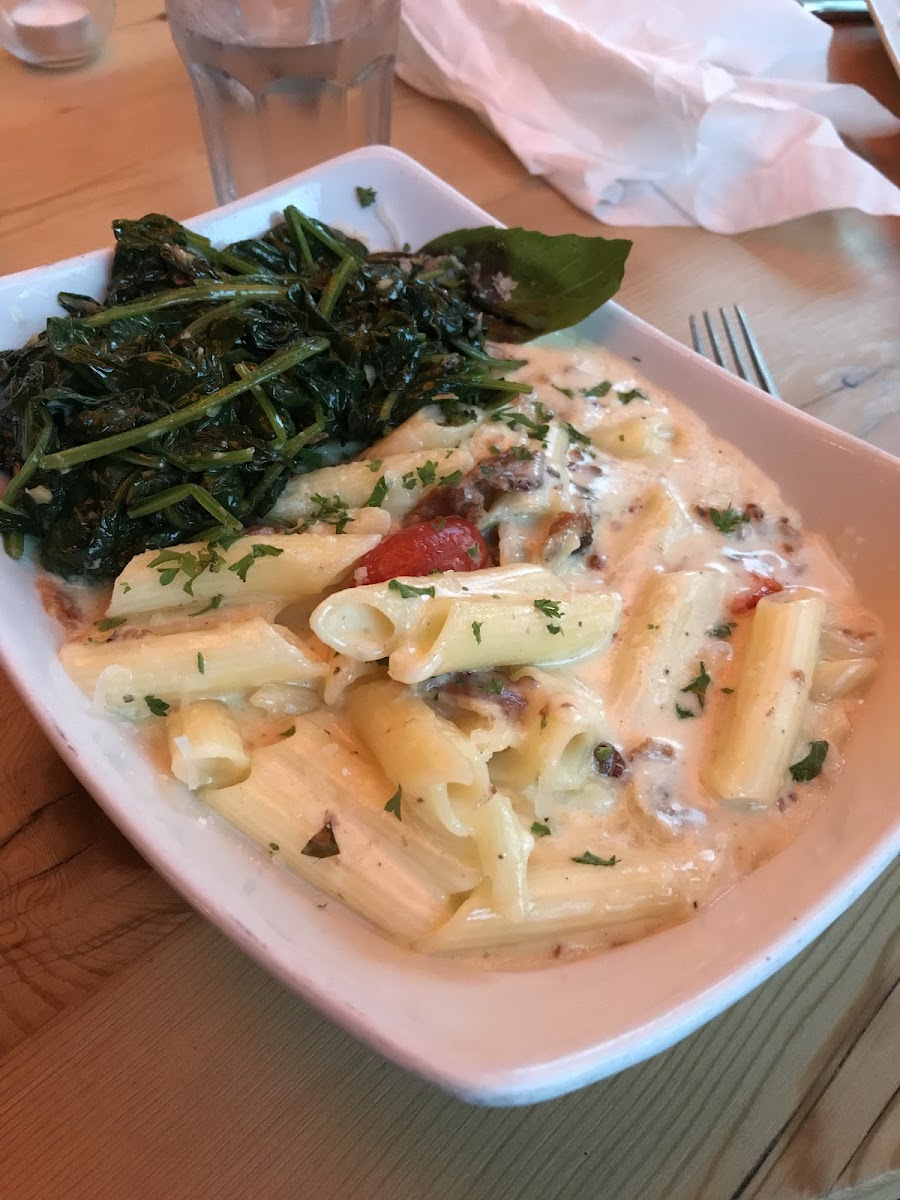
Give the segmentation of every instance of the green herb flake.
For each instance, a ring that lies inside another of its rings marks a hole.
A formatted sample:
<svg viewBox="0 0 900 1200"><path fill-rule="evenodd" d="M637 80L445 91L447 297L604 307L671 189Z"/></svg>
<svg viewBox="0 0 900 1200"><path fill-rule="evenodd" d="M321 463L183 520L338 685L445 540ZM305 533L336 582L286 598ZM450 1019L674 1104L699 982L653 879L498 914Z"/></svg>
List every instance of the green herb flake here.
<svg viewBox="0 0 900 1200"><path fill-rule="evenodd" d="M273 853L279 852L279 845L274 842L269 842L268 845L269 850Z"/></svg>
<svg viewBox="0 0 900 1200"><path fill-rule="evenodd" d="M390 485L387 481L385 475L381 475L368 499L364 503L363 507L367 507L380 508L389 491Z"/></svg>
<svg viewBox="0 0 900 1200"><path fill-rule="evenodd" d="M417 486L417 478L415 472L411 471L404 473L401 479L402 485L406 490L411 490Z"/></svg>
<svg viewBox="0 0 900 1200"><path fill-rule="evenodd" d="M399 785L397 790L391 798L387 802L384 807L384 811L390 813L395 816L398 820L402 820L401 806L402 796L402 789Z"/></svg>
<svg viewBox="0 0 900 1200"><path fill-rule="evenodd" d="M548 599L536 599L533 603L535 608L545 616L552 619L559 619L563 616L560 602Z"/></svg>
<svg viewBox="0 0 900 1200"><path fill-rule="evenodd" d="M689 709L683 707L676 702L675 707L676 714L679 719L695 718L698 715Z"/></svg>
<svg viewBox="0 0 900 1200"><path fill-rule="evenodd" d="M605 859L594 854L587 849L583 854L577 857L573 857L571 861L581 864L595 866L612 867L621 861L615 854L610 859Z"/></svg>
<svg viewBox="0 0 900 1200"><path fill-rule="evenodd" d="M123 581L120 585L122 589L124 594L126 594L132 590L132 586L128 581Z"/></svg>
<svg viewBox="0 0 900 1200"><path fill-rule="evenodd" d="M296 731L296 726L293 724L281 732L279 736L283 738L287 738L293 736Z"/></svg>
<svg viewBox="0 0 900 1200"><path fill-rule="evenodd" d="M217 594L213 596L205 607L193 613L188 614L189 617L196 617L202 615L219 608L224 598L224 594Z"/></svg>
<svg viewBox="0 0 900 1200"><path fill-rule="evenodd" d="M377 194L376 190L370 187L358 186L355 189L356 196L360 207L365 209L375 204L377 198Z"/></svg>
<svg viewBox="0 0 900 1200"><path fill-rule="evenodd" d="M602 381L591 388L584 391L583 393L586 397L597 398L605 397L612 389L612 381Z"/></svg>
<svg viewBox="0 0 900 1200"><path fill-rule="evenodd" d="M749 517L742 512L729 506L722 511L714 507L709 508L709 518L717 530L726 535L733 532L743 524L749 521Z"/></svg>
<svg viewBox="0 0 900 1200"><path fill-rule="evenodd" d="M550 624L549 623L546 627L549 633L553 635L562 633L562 629L561 626Z"/></svg>
<svg viewBox="0 0 900 1200"><path fill-rule="evenodd" d="M716 625L710 629L710 635L715 638L722 640L727 640L731 635L737 623L733 621L728 621Z"/></svg>
<svg viewBox="0 0 900 1200"><path fill-rule="evenodd" d="M200 674L205 674L205 660L204 656L201 652L197 652L197 669Z"/></svg>
<svg viewBox="0 0 900 1200"><path fill-rule="evenodd" d="M575 394L573 389L553 384L554 389L559 393L571 399Z"/></svg>
<svg viewBox="0 0 900 1200"><path fill-rule="evenodd" d="M475 545L468 547L466 552L468 556L474 560L477 560L479 556L479 547Z"/></svg>
<svg viewBox="0 0 900 1200"><path fill-rule="evenodd" d="M501 678L497 676L493 676L486 684L481 685L482 690L488 693L499 695L503 693L503 682Z"/></svg>
<svg viewBox="0 0 900 1200"><path fill-rule="evenodd" d="M551 836L551 830L548 824L538 821L534 821L531 826L531 832L535 837L539 838Z"/></svg>
<svg viewBox="0 0 900 1200"><path fill-rule="evenodd" d="M729 695L733 694L734 689L729 687L722 687L721 690L722 693Z"/></svg>
<svg viewBox="0 0 900 1200"><path fill-rule="evenodd" d="M825 740L816 740L809 743L809 751L805 758L790 766L790 773L794 782L807 782L813 780L820 774L829 749L829 743Z"/></svg>
<svg viewBox="0 0 900 1200"><path fill-rule="evenodd" d="M647 623L647 629L653 631L658 631L660 627L659 624Z"/></svg>
<svg viewBox="0 0 900 1200"><path fill-rule="evenodd" d="M530 461L534 459L534 453L525 446L515 445L512 449L512 454L514 459L520 461ZM497 450L493 446L491 450Z"/></svg>
<svg viewBox="0 0 900 1200"><path fill-rule="evenodd" d="M546 728L548 723L548 717L546 713L541 713L540 727L542 730Z"/></svg>
<svg viewBox="0 0 900 1200"><path fill-rule="evenodd" d="M621 443L625 441L625 435L621 433L618 435L618 439Z"/></svg>
<svg viewBox="0 0 900 1200"><path fill-rule="evenodd" d="M706 692L711 682L711 677L707 672L703 661L701 659L699 674L680 690L683 693L692 693L696 695L701 709L705 707Z"/></svg>
<svg viewBox="0 0 900 1200"><path fill-rule="evenodd" d="M283 554L283 548L275 547L265 543L252 544L250 552L234 563L228 566L228 570L238 575L242 582L247 583L247 573L255 561L262 557L276 557Z"/></svg>
<svg viewBox="0 0 900 1200"><path fill-rule="evenodd" d="M428 596L434 598L436 593L434 586L420 587L403 584L399 579L391 579L388 585L390 589L398 592L402 598L406 599L418 596Z"/></svg>
<svg viewBox="0 0 900 1200"><path fill-rule="evenodd" d="M446 476L442 476L439 480L439 484L446 486L454 486L460 482L462 478L462 471L458 469Z"/></svg>
<svg viewBox="0 0 900 1200"><path fill-rule="evenodd" d="M170 704L159 698L152 695L145 695L144 700L150 712L154 715L162 717L166 715L170 708Z"/></svg>
<svg viewBox="0 0 900 1200"><path fill-rule="evenodd" d="M304 522L300 527L300 532L304 532L314 524L320 522L334 526L336 534L341 534L345 532L346 526L354 519L350 516L347 502L337 494L329 497L319 494L315 494L310 498L316 509Z"/></svg>
<svg viewBox="0 0 900 1200"><path fill-rule="evenodd" d="M590 438L568 422L561 420L561 424L567 433L572 442L583 444L590 444Z"/></svg>
<svg viewBox="0 0 900 1200"><path fill-rule="evenodd" d="M623 405L627 405L636 399L647 399L646 395L639 387L634 387L627 391L623 392L617 390L618 398Z"/></svg>
<svg viewBox="0 0 900 1200"><path fill-rule="evenodd" d="M95 626L99 631L104 632L117 628L126 623L127 617L108 617L94 622Z"/></svg>
<svg viewBox="0 0 900 1200"><path fill-rule="evenodd" d="M422 466L416 468L416 472L423 486L429 486L435 482L438 463L430 460Z"/></svg>
<svg viewBox="0 0 900 1200"><path fill-rule="evenodd" d="M381 458L369 460L367 464L369 469L372 473L376 473L382 467L383 461Z"/></svg>

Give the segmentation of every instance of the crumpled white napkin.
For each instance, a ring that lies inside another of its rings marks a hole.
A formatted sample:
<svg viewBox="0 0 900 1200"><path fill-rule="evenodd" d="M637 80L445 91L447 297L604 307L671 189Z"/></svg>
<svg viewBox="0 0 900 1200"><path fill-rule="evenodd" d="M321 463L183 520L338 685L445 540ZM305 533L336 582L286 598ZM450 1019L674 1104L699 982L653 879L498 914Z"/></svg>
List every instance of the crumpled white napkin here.
<svg viewBox="0 0 900 1200"><path fill-rule="evenodd" d="M454 100L473 109L502 137L531 173L543 175L571 201L607 223L634 225L700 225L723 234L743 231L819 211L850 207L877 214L900 214L900 190L842 143L839 134L880 136L900 131L900 122L860 87L828 83L826 66L831 29L790 0L488 0L404 0L398 72L405 81L429 95Z"/></svg>

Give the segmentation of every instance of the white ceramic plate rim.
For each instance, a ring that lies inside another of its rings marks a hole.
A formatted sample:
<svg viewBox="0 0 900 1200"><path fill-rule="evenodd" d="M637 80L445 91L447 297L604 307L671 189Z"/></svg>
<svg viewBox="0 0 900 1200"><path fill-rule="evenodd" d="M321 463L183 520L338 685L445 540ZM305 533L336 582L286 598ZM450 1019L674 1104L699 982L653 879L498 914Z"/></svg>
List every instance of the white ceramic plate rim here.
<svg viewBox="0 0 900 1200"><path fill-rule="evenodd" d="M735 380L617 306L609 304L584 327L697 408L705 418L769 469L814 524L826 526L873 604L891 624L886 664L860 726L840 788L790 848L688 924L597 957L540 970L495 972L424 958L393 946L349 914L279 868L191 797L154 774L119 727L91 712L54 661L58 632L36 606L28 570L0 561L0 584L9 598L0 629L0 654L17 687L63 757L126 835L172 885L260 964L350 1032L402 1066L474 1103L521 1104L556 1096L628 1067L670 1046L741 998L799 952L849 906L900 852L900 824L896 803L900 750L890 734L890 697L900 691L896 629L900 603L900 567L890 563L891 530L879 527L879 513L900 511L900 462ZM403 154L381 147L358 151L189 222L221 242L258 232L287 201L388 245L394 228L413 245L449 228L491 222L491 218ZM57 289L94 290L109 254L97 252L0 280L2 344L19 344L53 308ZM376 186L380 198L375 210L359 211L352 193L356 184ZM840 522L830 517L828 499L846 506ZM821 472L831 472L823 493Z"/></svg>

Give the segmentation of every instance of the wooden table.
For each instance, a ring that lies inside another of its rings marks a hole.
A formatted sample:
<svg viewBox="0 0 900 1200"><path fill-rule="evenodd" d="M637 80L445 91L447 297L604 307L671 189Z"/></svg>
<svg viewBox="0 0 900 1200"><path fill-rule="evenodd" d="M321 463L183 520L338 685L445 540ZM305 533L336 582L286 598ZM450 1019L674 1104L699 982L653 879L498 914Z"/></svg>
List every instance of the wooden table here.
<svg viewBox="0 0 900 1200"><path fill-rule="evenodd" d="M800 1197L900 1198L900 869L889 873L796 962L702 1031L655 1060L575 1096L529 1109L482 1111L465 1107L380 1061L281 989L196 915L133 851L68 774L7 683L0 696L0 1192L4 1200L223 1200L309 1197L313 1200L575 1200L793 1200ZM745 305L788 400L900 454L900 224L842 211L730 239L695 230L638 229L622 300L652 323L683 339L688 312L738 299ZM214 202L190 90L169 39L159 0L124 0L106 58L80 71L50 76L1 60L0 272L12 271L107 243L109 218L159 210L186 219ZM394 141L502 219L551 231L596 231L596 224L523 169L469 114L397 87ZM836 77L859 80L900 113L900 85L870 28L843 32L833 58ZM865 152L900 183L900 137L864 146Z"/></svg>

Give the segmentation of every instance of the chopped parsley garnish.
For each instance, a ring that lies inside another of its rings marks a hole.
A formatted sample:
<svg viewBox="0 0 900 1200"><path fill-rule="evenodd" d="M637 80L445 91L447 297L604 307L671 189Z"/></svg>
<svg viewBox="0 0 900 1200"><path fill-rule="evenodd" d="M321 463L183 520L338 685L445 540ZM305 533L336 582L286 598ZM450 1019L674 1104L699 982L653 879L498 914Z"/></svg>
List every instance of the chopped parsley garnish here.
<svg viewBox="0 0 900 1200"><path fill-rule="evenodd" d="M653 631L658 631L660 627L659 624L647 623L647 629Z"/></svg>
<svg viewBox="0 0 900 1200"><path fill-rule="evenodd" d="M710 506L709 513L710 520L718 531L724 534L728 534L735 531L742 524L748 522L749 517L742 512L730 506L722 510Z"/></svg>
<svg viewBox="0 0 900 1200"><path fill-rule="evenodd" d="M361 208L366 208L371 206L377 201L377 194L376 190L370 187L358 186L355 189L357 199Z"/></svg>
<svg viewBox="0 0 900 1200"><path fill-rule="evenodd" d="M280 732L279 736L283 738L287 738L293 736L296 731L296 726L293 724L286 729Z"/></svg>
<svg viewBox="0 0 900 1200"><path fill-rule="evenodd" d="M729 687L722 687L721 689L722 693L730 695L734 693L734 689Z"/></svg>
<svg viewBox="0 0 900 1200"><path fill-rule="evenodd" d="M512 455L515 460L522 461L529 461L534 459L534 453L524 446L518 445L512 447Z"/></svg>
<svg viewBox="0 0 900 1200"><path fill-rule="evenodd" d="M460 482L462 478L462 471L458 469L446 476L442 476L439 481L440 485L454 486Z"/></svg>
<svg viewBox="0 0 900 1200"><path fill-rule="evenodd" d="M373 473L375 473L381 468L383 461L382 459L372 459L367 463L369 470Z"/></svg>
<svg viewBox="0 0 900 1200"><path fill-rule="evenodd" d="M533 821L531 828L531 833L536 837L544 837L552 835L549 825L545 823L537 821Z"/></svg>
<svg viewBox="0 0 900 1200"><path fill-rule="evenodd" d="M127 622L127 617L107 617L95 622L95 627L102 632L108 631L118 627Z"/></svg>
<svg viewBox="0 0 900 1200"><path fill-rule="evenodd" d="M635 387L625 392L617 391L618 398L624 406L636 399L647 399L646 395L639 387Z"/></svg>
<svg viewBox="0 0 900 1200"><path fill-rule="evenodd" d="M538 599L533 601L534 607L547 617L553 619L559 619L563 616L560 602L547 599Z"/></svg>
<svg viewBox="0 0 900 1200"><path fill-rule="evenodd" d="M557 625L549 624L546 627L548 631L551 635L562 633L561 626Z"/></svg>
<svg viewBox="0 0 900 1200"><path fill-rule="evenodd" d="M548 721L548 717L546 713L541 714L540 728L543 729L547 727Z"/></svg>
<svg viewBox="0 0 900 1200"><path fill-rule="evenodd" d="M128 581L124 581L120 585L124 593L126 594L132 590L132 586Z"/></svg>
<svg viewBox="0 0 900 1200"><path fill-rule="evenodd" d="M368 499L364 503L363 507L372 507L377 508L381 506L386 496L390 486L386 480L385 476L381 475L372 492Z"/></svg>
<svg viewBox="0 0 900 1200"><path fill-rule="evenodd" d="M205 607L187 616L196 617L218 608L221 604L224 598L223 594L217 594L213 596Z"/></svg>
<svg viewBox="0 0 900 1200"><path fill-rule="evenodd" d="M569 398L573 398L575 393L573 389L553 384L554 389L561 394Z"/></svg>
<svg viewBox="0 0 900 1200"><path fill-rule="evenodd" d="M428 460L424 465L416 468L416 472L423 486L429 486L435 482L438 464L434 461Z"/></svg>
<svg viewBox="0 0 900 1200"><path fill-rule="evenodd" d="M165 716L170 707L170 704L159 698L152 695L146 695L144 698L146 705L152 714L158 716Z"/></svg>
<svg viewBox="0 0 900 1200"><path fill-rule="evenodd" d="M586 865L611 867L622 861L615 855L608 859L605 859L594 854L587 849L581 856L571 858L573 862Z"/></svg>
<svg viewBox="0 0 900 1200"><path fill-rule="evenodd" d="M697 676L681 689L681 693L692 693L696 695L701 709L705 708L706 693L711 681L711 676L707 673L704 662L700 660L700 670Z"/></svg>
<svg viewBox="0 0 900 1200"><path fill-rule="evenodd" d="M611 391L612 387L611 381L603 381L589 389L585 390L583 394L587 397L600 398L604 397Z"/></svg>
<svg viewBox="0 0 900 1200"><path fill-rule="evenodd" d="M276 557L283 554L283 548L275 547L261 542L260 544L253 544L249 553L228 567L229 571L238 575L242 582L246 583L248 571L256 560L262 557Z"/></svg>
<svg viewBox="0 0 900 1200"><path fill-rule="evenodd" d="M481 686L484 691L489 693L500 695L503 691L503 683L502 679L496 676L492 676L492 678L485 684Z"/></svg>
<svg viewBox="0 0 900 1200"><path fill-rule="evenodd" d="M446 527L448 522L446 517L437 517L432 520L431 524L433 529L437 531L441 531Z"/></svg>
<svg viewBox="0 0 900 1200"><path fill-rule="evenodd" d="M269 842L268 847L271 852L276 853L279 851L279 845L274 842Z"/></svg>
<svg viewBox="0 0 900 1200"><path fill-rule="evenodd" d="M426 596L435 597L435 589L433 586L419 587L403 584L399 579L391 579L388 585L390 589L398 592L403 599L410 598L417 596Z"/></svg>
<svg viewBox="0 0 900 1200"><path fill-rule="evenodd" d="M561 425L566 431L571 441L583 444L590 444L590 438L568 422L562 420Z"/></svg>
<svg viewBox="0 0 900 1200"><path fill-rule="evenodd" d="M476 643L480 645L482 641L481 633L482 623L480 622L473 621L471 627Z"/></svg>
<svg viewBox="0 0 900 1200"><path fill-rule="evenodd" d="M475 545L471 545L467 550L467 555L474 560L479 557L479 548Z"/></svg>
<svg viewBox="0 0 900 1200"><path fill-rule="evenodd" d="M676 714L679 719L695 718L698 715L689 709L683 707L676 702L675 707Z"/></svg>
<svg viewBox="0 0 900 1200"><path fill-rule="evenodd" d="M393 814L398 820L402 820L401 806L402 794L402 789L399 785L397 790L391 798L387 802L384 807L384 811Z"/></svg>
<svg viewBox="0 0 900 1200"><path fill-rule="evenodd" d="M732 621L727 621L716 625L710 629L710 635L715 638L723 640L729 639L733 631L736 626L736 622Z"/></svg>
<svg viewBox="0 0 900 1200"><path fill-rule="evenodd" d="M816 778L821 772L830 744L825 740L816 740L809 743L809 752L805 758L790 766L790 774L795 782L807 782Z"/></svg>
<svg viewBox="0 0 900 1200"><path fill-rule="evenodd" d="M402 486L407 490L411 490L416 487L417 483L415 472L410 471L403 474L401 478Z"/></svg>
<svg viewBox="0 0 900 1200"><path fill-rule="evenodd" d="M621 433L618 435L618 439L621 443L625 441L625 435Z"/></svg>
<svg viewBox="0 0 900 1200"><path fill-rule="evenodd" d="M200 674L205 674L205 659L202 653L198 651L197 656L197 669Z"/></svg>
<svg viewBox="0 0 900 1200"><path fill-rule="evenodd" d="M306 520L300 528L301 533L313 524L319 522L333 525L337 534L344 532L347 525L353 519L350 515L347 503L338 494L328 497L315 493L310 499L317 508Z"/></svg>
<svg viewBox="0 0 900 1200"><path fill-rule="evenodd" d="M213 573L218 572L227 562L211 540L198 552L167 550L162 551L148 564L148 568L157 569L161 587L170 585L180 573L184 573L187 578L183 586L184 593L194 596L193 586L197 577L206 571Z"/></svg>

